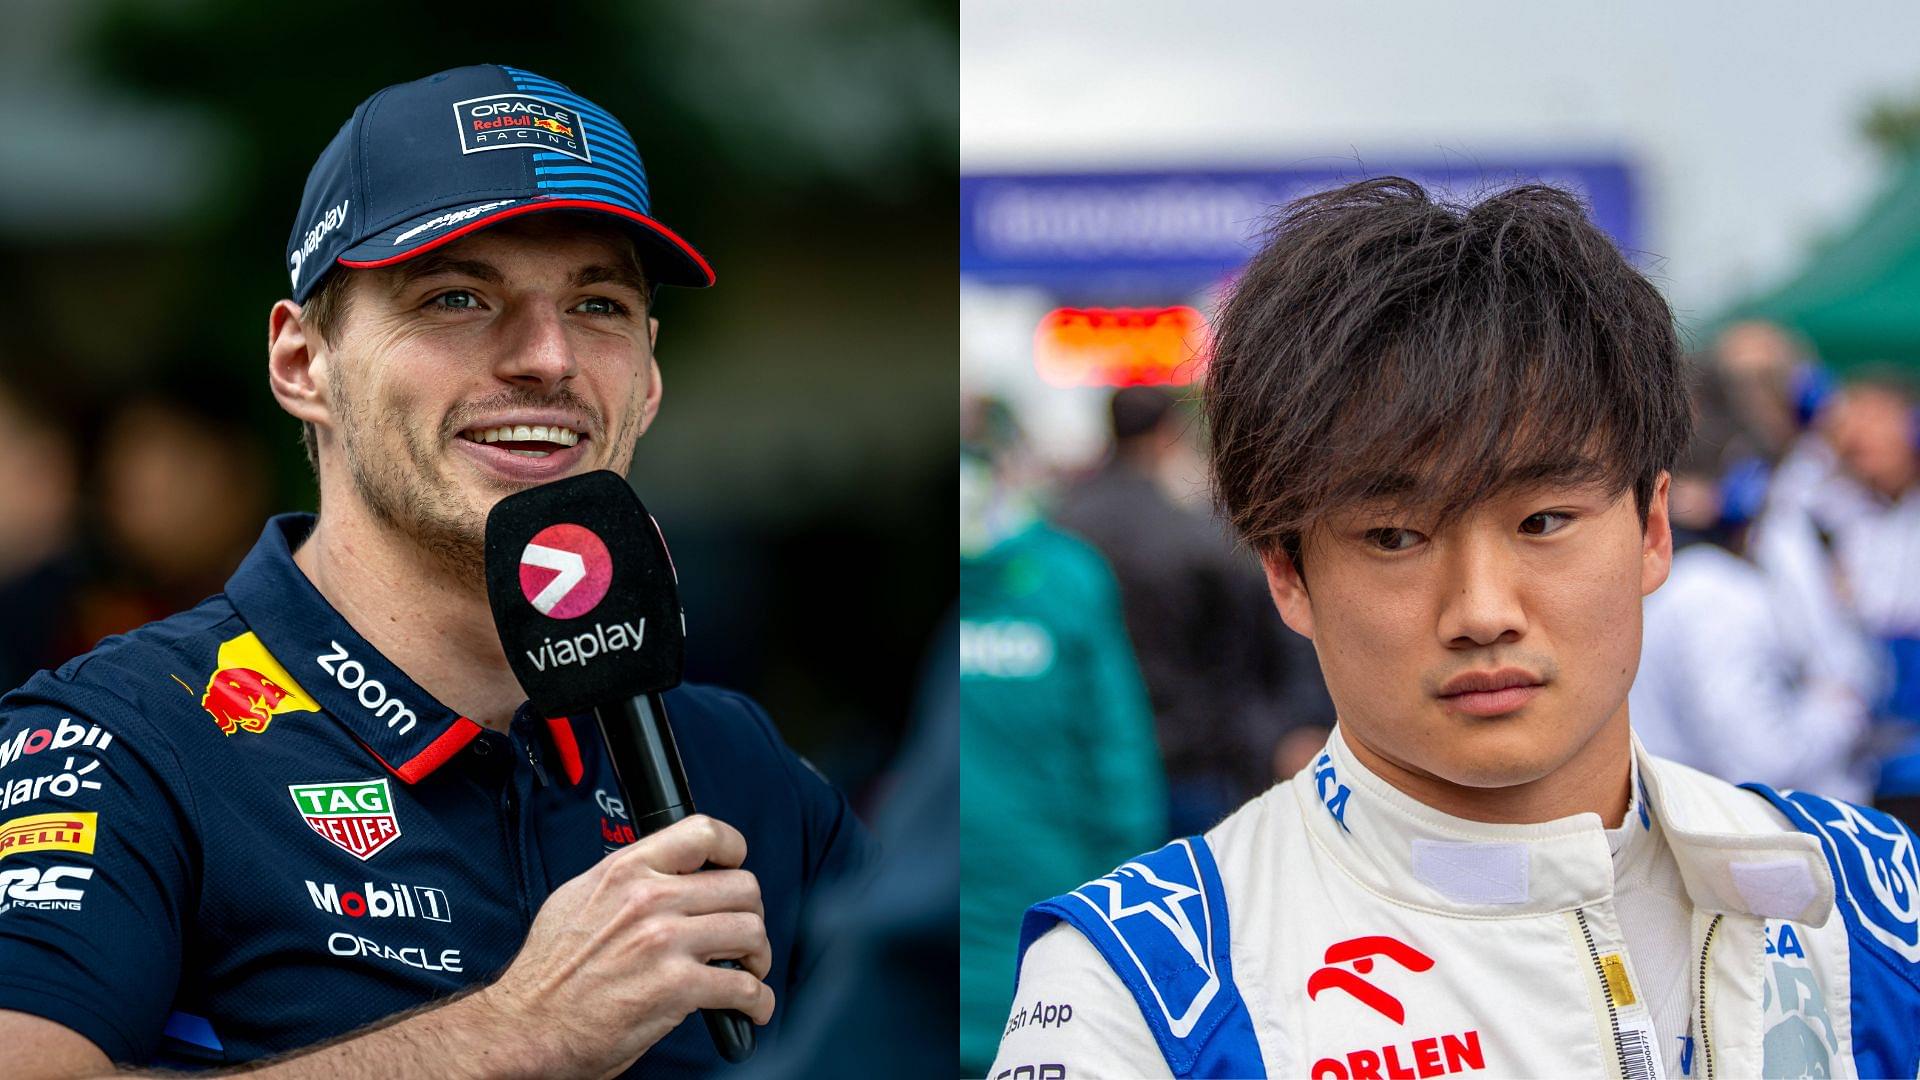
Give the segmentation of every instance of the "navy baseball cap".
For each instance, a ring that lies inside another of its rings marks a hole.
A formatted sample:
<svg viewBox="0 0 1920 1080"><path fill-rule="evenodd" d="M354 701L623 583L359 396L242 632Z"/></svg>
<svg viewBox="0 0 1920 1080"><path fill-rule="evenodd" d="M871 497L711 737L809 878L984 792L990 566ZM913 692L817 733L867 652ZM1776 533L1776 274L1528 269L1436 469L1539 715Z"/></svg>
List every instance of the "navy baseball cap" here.
<svg viewBox="0 0 1920 1080"><path fill-rule="evenodd" d="M629 227L651 282L704 288L716 280L709 264L688 242L651 216L647 176L630 134L611 114L557 82L518 68L477 64L382 89L360 105L318 159L308 178L286 254L294 301L304 304L331 267L370 268L394 265L506 218L542 211L579 210L611 214Z"/></svg>

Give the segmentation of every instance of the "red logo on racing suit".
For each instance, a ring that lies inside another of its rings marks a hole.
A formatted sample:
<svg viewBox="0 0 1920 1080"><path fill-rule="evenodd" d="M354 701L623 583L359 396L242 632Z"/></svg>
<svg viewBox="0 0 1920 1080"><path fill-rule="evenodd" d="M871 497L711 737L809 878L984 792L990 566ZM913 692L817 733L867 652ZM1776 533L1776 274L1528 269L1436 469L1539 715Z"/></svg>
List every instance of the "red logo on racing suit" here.
<svg viewBox="0 0 1920 1080"><path fill-rule="evenodd" d="M1314 1062L1309 1075L1316 1080L1399 1080L1485 1069L1485 1056L1477 1029L1459 1033L1419 1038L1404 1043L1351 1050L1337 1057L1322 1057ZM1325 963L1307 981L1308 997L1316 1000L1322 991L1339 989L1398 1025L1405 1025L1405 1009L1400 1000L1361 977L1371 973L1376 957L1388 959L1410 972L1424 972L1434 967L1434 960L1421 951L1387 935L1369 935L1336 943L1326 948Z"/></svg>
<svg viewBox="0 0 1920 1080"><path fill-rule="evenodd" d="M1328 946L1325 955L1325 966L1315 971L1307 981L1308 997L1315 1000L1322 990L1339 989L1398 1024L1405 1023L1405 1009L1398 999L1361 978L1372 970L1374 956L1384 957L1413 972L1423 972L1433 967L1434 961L1422 952L1391 937L1376 935L1351 939ZM1351 968L1336 966L1351 963Z"/></svg>

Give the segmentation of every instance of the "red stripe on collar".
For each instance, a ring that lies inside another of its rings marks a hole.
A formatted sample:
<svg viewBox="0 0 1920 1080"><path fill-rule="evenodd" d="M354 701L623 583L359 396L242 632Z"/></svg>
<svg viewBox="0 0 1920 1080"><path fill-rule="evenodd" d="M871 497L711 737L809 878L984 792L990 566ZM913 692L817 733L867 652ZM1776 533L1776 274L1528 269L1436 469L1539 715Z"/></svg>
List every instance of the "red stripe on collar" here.
<svg viewBox="0 0 1920 1080"><path fill-rule="evenodd" d="M390 769L405 782L412 784L430 774L464 748L482 731L481 726L467 718L460 717L420 752L397 768L389 765Z"/></svg>
<svg viewBox="0 0 1920 1080"><path fill-rule="evenodd" d="M570 783L576 785L581 781L584 770L577 741L569 719L564 717L546 719L549 731Z"/></svg>

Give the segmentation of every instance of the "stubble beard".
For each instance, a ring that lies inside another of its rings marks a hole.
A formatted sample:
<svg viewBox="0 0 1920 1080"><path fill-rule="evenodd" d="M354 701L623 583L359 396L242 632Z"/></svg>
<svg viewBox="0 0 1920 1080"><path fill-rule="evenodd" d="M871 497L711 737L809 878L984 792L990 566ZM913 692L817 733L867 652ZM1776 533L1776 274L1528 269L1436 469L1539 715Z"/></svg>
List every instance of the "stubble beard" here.
<svg viewBox="0 0 1920 1080"><path fill-rule="evenodd" d="M428 478L437 474L432 451L398 409L383 410L376 423L398 432L404 444L404 460L397 460L372 438L374 431L337 368L330 382L348 473L358 498L378 523L415 544L424 555L454 580L479 586L484 584L484 522L455 490L431 483Z"/></svg>

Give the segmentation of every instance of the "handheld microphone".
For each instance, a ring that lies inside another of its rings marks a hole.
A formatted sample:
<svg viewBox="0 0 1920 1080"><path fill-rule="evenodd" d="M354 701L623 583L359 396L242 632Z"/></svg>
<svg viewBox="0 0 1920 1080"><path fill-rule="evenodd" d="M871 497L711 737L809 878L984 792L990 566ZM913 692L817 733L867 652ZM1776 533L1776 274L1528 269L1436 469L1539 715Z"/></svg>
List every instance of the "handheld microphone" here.
<svg viewBox="0 0 1920 1080"><path fill-rule="evenodd" d="M601 729L615 777L633 817L636 835L645 835L694 814L694 806L661 693L681 683L685 628L672 561L659 529L625 479L604 469L507 495L489 513L484 541L488 598L507 658L536 715L555 718L592 710ZM753 1053L755 1037L749 1020L736 1010L701 1010L717 1051L729 1062L741 1062ZM715 960L713 965L740 968L734 960Z"/></svg>

